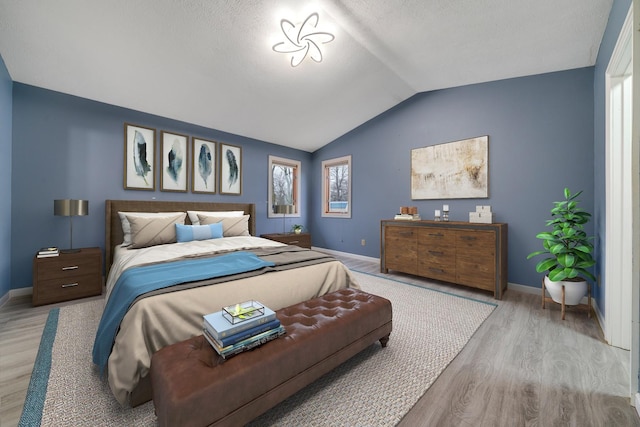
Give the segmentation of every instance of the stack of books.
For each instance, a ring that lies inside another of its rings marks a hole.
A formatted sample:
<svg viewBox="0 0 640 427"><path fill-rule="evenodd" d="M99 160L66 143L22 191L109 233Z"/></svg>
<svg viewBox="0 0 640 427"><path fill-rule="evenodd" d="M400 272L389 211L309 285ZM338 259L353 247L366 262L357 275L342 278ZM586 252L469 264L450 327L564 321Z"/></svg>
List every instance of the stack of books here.
<svg viewBox="0 0 640 427"><path fill-rule="evenodd" d="M39 258L54 257L59 255L59 251L57 247L46 247L48 248L43 248L37 253L37 257Z"/></svg>
<svg viewBox="0 0 640 427"><path fill-rule="evenodd" d="M203 323L203 333L205 337L219 355L224 359L259 346L283 335L285 330L278 320L274 311L255 301L248 301L232 306L225 307L220 311L205 315Z"/></svg>

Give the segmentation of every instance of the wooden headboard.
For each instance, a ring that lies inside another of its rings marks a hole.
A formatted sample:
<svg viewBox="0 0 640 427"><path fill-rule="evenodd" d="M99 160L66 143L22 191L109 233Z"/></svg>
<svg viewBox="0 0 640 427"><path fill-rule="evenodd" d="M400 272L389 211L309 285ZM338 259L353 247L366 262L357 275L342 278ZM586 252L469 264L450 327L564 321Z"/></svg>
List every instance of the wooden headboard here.
<svg viewBox="0 0 640 427"><path fill-rule="evenodd" d="M115 246L122 243L124 236L121 223L118 212L178 212L190 210L207 211L222 211L241 210L250 215L248 227L251 235L255 235L255 204L249 203L194 202L186 201L111 200L106 200L105 203L105 253L105 264L108 272L112 263ZM186 216L185 223L190 224L188 216Z"/></svg>

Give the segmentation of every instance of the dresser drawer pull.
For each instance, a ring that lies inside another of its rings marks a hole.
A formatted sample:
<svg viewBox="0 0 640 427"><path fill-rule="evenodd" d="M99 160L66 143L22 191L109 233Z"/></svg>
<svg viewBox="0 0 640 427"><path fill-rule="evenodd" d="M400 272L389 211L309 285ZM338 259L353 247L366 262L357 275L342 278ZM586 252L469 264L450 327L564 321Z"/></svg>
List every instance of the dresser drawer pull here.
<svg viewBox="0 0 640 427"><path fill-rule="evenodd" d="M67 267L63 267L62 269L63 271L74 270L79 268L79 266L69 266Z"/></svg>
<svg viewBox="0 0 640 427"><path fill-rule="evenodd" d="M442 251L437 251L429 250L429 253L433 255L437 255L440 256L444 255L444 252Z"/></svg>
<svg viewBox="0 0 640 427"><path fill-rule="evenodd" d="M405 231L401 232L398 232L397 234L402 237L411 237L413 236L413 232L411 231Z"/></svg>
<svg viewBox="0 0 640 427"><path fill-rule="evenodd" d="M478 239L474 236L461 236L461 239L469 241L472 241Z"/></svg>
<svg viewBox="0 0 640 427"><path fill-rule="evenodd" d="M441 274L446 272L445 271L445 270L433 267L429 267L429 270L434 272L441 273Z"/></svg>
<svg viewBox="0 0 640 427"><path fill-rule="evenodd" d="M429 233L429 236L436 237L442 237L445 235L442 233Z"/></svg>
<svg viewBox="0 0 640 427"><path fill-rule="evenodd" d="M65 284L61 285L62 288L66 288L78 286L80 284L76 282L76 283Z"/></svg>
<svg viewBox="0 0 640 427"><path fill-rule="evenodd" d="M288 243L290 244L295 244L299 243L299 240L293 240Z"/></svg>

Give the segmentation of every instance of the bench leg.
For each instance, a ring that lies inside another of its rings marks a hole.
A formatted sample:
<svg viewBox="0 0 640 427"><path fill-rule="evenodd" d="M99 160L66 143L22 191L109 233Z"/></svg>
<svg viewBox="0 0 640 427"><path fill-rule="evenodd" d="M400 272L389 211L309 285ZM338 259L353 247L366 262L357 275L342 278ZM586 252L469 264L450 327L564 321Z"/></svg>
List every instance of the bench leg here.
<svg viewBox="0 0 640 427"><path fill-rule="evenodd" d="M387 335L381 338L380 339L379 341L381 345L383 348L386 347L389 340L390 334L387 334Z"/></svg>

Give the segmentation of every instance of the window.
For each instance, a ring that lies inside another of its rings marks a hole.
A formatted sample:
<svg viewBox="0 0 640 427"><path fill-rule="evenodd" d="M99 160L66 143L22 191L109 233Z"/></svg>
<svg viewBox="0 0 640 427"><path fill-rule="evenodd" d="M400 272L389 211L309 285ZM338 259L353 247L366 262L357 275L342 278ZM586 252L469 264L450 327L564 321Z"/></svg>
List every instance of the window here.
<svg viewBox="0 0 640 427"><path fill-rule="evenodd" d="M322 217L334 217L351 218L351 155L328 160L322 162L323 178L323 206Z"/></svg>
<svg viewBox="0 0 640 427"><path fill-rule="evenodd" d="M285 215L296 217L300 217L300 203L299 205L300 186L301 162L273 156L269 156L269 190L268 201L269 205L268 218L282 217Z"/></svg>

